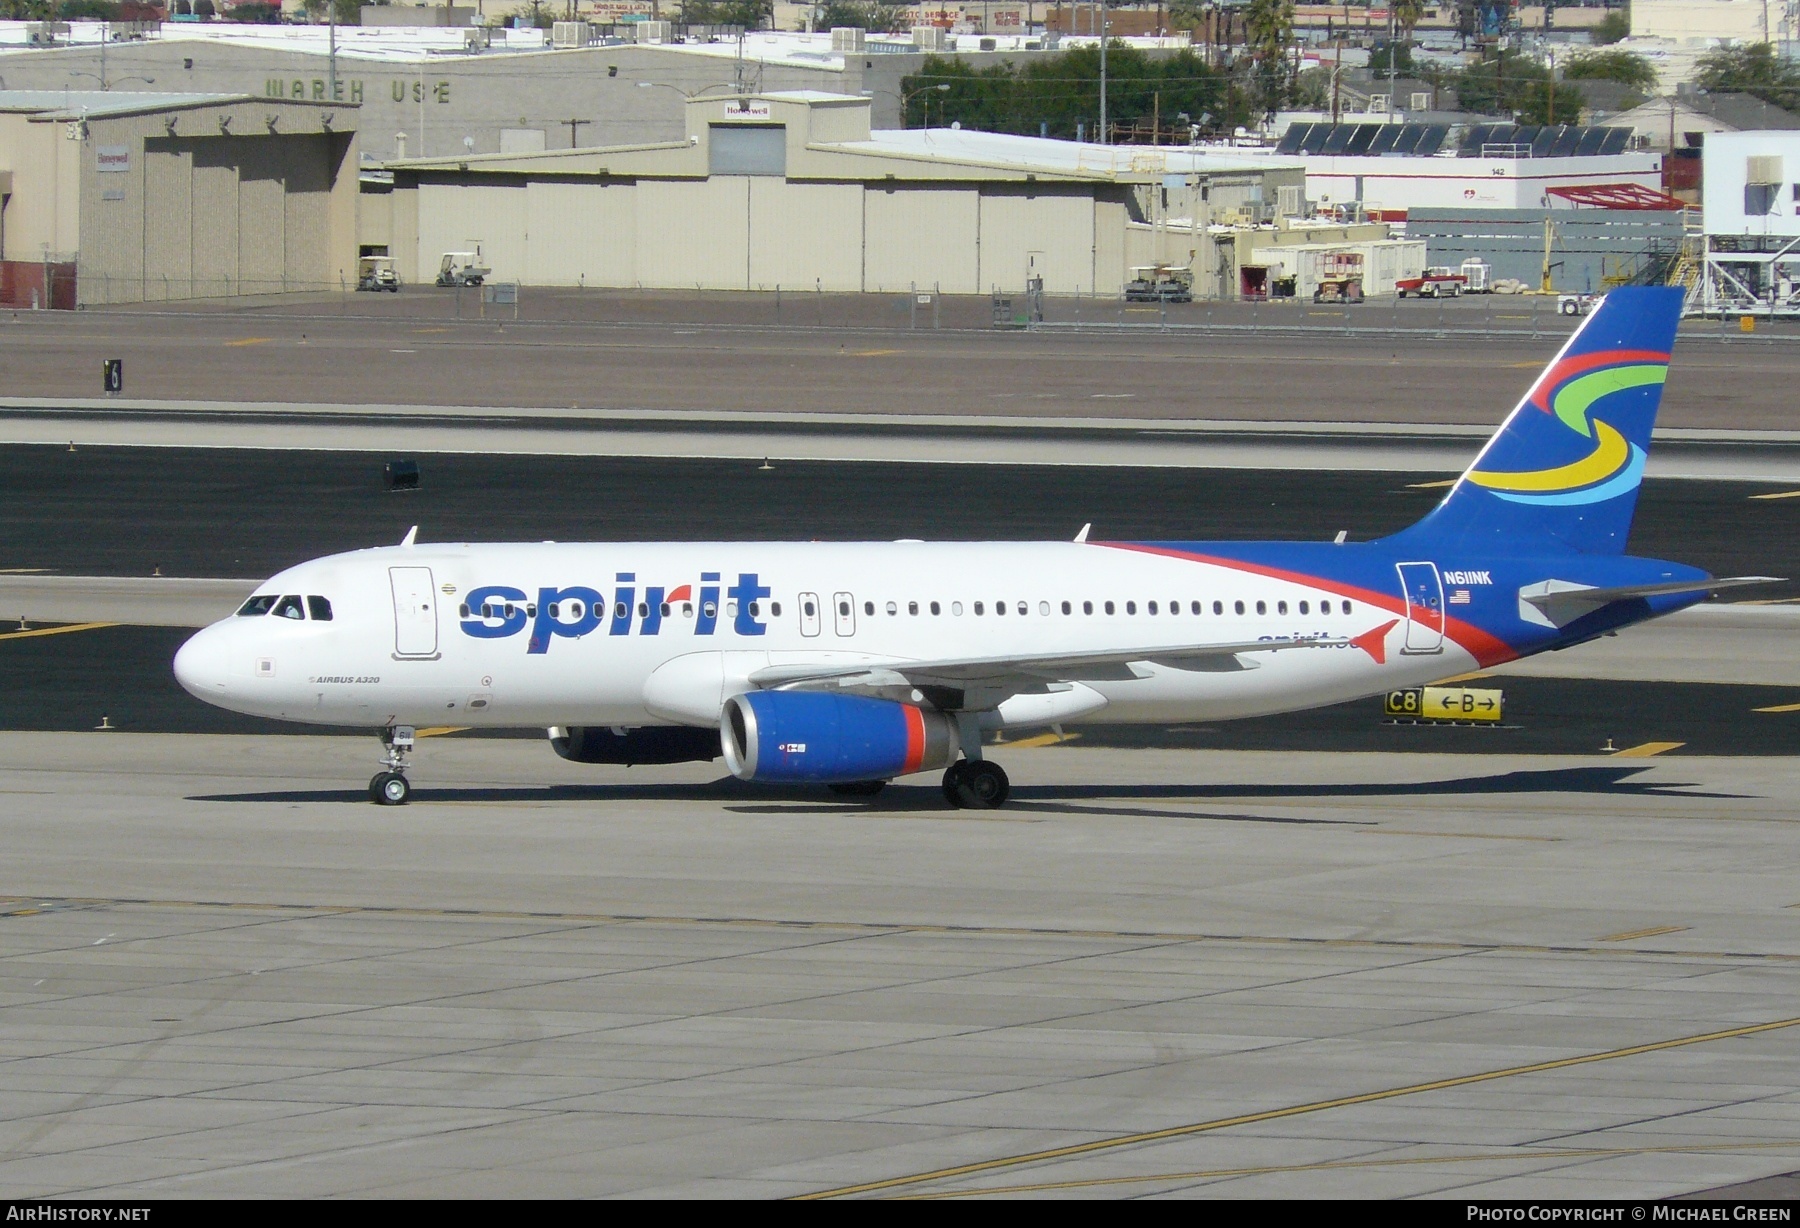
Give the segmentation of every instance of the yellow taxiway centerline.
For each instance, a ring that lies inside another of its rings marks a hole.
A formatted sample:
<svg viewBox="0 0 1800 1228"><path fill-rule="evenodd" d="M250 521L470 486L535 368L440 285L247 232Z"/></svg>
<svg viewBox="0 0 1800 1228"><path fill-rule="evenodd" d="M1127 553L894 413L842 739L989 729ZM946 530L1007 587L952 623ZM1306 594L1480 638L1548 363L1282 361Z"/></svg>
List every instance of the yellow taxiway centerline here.
<svg viewBox="0 0 1800 1228"><path fill-rule="evenodd" d="M1612 757L1622 757L1641 758L1655 756L1684 746L1686 742L1653 741L1613 752Z"/></svg>
<svg viewBox="0 0 1800 1228"><path fill-rule="evenodd" d="M6 640L63 634L105 628L120 625L112 622L89 622L0 633L0 640Z"/></svg>
<svg viewBox="0 0 1800 1228"><path fill-rule="evenodd" d="M1519 1076L1568 1068L1800 1026L1800 1016L1785 1019L1518 1066L1504 1068L1195 1123L1097 1140L798 1195L796 1200L815 1200L878 1192L1040 1162L1085 1155L1225 1129Z"/></svg>
<svg viewBox="0 0 1800 1228"><path fill-rule="evenodd" d="M1702 1144L1654 1147L1538 1149L1384 1159L1334 1161L1097 1178L993 1187L981 1187L906 1196L912 1200L936 1200L1139 1183L1199 1181L1248 1176L1348 1169L1549 1159L1596 1158L1658 1154L1697 1153L1800 1149L1800 1138L1761 1143Z"/></svg>

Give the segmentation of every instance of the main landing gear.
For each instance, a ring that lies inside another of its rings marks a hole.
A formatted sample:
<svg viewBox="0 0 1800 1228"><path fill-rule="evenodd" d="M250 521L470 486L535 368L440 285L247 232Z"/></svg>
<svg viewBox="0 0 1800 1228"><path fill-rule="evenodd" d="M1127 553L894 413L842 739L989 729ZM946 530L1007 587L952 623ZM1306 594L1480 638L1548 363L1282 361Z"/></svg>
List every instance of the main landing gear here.
<svg viewBox="0 0 1800 1228"><path fill-rule="evenodd" d="M410 726L395 726L384 730L381 735L386 752L382 760L386 769L372 777L369 784L370 799L377 804L391 806L404 805L410 800L411 786L405 774L407 768L406 757L415 747L415 729Z"/></svg>
<svg viewBox="0 0 1800 1228"><path fill-rule="evenodd" d="M953 808L996 809L1004 805L1010 795L1010 782L1001 766L983 759L981 732L977 713L957 712L958 735L964 758L950 764L945 773L942 785L944 796Z"/></svg>
<svg viewBox="0 0 1800 1228"><path fill-rule="evenodd" d="M942 787L947 801L954 807L976 809L996 809L1004 805L1010 794L1010 785L1007 775L998 764L984 760L972 761L965 759L953 763L945 772Z"/></svg>

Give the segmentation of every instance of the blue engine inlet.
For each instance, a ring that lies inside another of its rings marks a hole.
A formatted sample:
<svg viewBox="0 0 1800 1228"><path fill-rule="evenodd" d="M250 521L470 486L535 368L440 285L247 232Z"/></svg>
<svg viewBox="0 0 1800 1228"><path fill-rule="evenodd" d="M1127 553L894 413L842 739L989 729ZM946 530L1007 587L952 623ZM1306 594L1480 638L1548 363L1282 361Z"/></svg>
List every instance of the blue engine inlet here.
<svg viewBox="0 0 1800 1228"><path fill-rule="evenodd" d="M720 739L728 767L739 779L776 782L841 783L878 780L946 766L955 758L957 743L949 716L893 701L841 694L765 691L735 696L725 702Z"/></svg>

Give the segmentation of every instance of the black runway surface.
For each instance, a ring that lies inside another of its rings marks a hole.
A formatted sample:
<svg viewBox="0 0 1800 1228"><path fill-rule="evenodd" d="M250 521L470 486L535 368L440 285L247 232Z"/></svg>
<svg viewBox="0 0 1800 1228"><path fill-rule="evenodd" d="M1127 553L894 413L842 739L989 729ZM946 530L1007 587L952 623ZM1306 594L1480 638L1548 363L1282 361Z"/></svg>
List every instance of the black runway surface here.
<svg viewBox="0 0 1800 1228"><path fill-rule="evenodd" d="M1410 486L1429 475L779 462L771 471L746 462L543 457L420 456L422 489L396 494L382 487L382 457L347 453L0 446L0 567L87 574L261 577L318 554L396 542L415 523L423 540L1067 538L1091 520L1095 538L1329 539L1340 528L1361 540L1397 530L1430 509L1440 492ZM1508 729L1384 725L1377 700L1292 715L1218 725L1083 730L1085 744L1244 748L1582 753L1655 741L1683 742L1682 753L1793 754L1800 715L1757 713L1753 709L1800 701L1792 689L1536 679L1507 680ZM102 722L134 731L295 732L297 728L208 708L179 691L168 669L182 630L119 627L64 635L0 641L0 729L88 729ZM1800 575L1800 499L1752 500L1767 488L1725 482L1649 481L1643 489L1632 551L1696 564L1719 574ZM1800 594L1791 582L1756 592L1767 599Z"/></svg>

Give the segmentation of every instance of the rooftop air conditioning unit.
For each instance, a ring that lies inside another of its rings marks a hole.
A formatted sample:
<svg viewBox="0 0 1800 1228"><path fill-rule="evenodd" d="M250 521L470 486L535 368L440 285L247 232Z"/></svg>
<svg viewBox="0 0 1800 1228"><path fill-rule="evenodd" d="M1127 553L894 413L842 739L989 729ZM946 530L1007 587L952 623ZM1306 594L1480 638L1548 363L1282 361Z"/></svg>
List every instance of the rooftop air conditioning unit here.
<svg viewBox="0 0 1800 1228"><path fill-rule="evenodd" d="M1279 185L1277 190L1279 215L1287 217L1296 217L1303 215L1303 188L1299 185Z"/></svg>
<svg viewBox="0 0 1800 1228"><path fill-rule="evenodd" d="M551 47L561 49L586 47L592 43L592 29L586 21L555 21L552 26L551 39Z"/></svg>
<svg viewBox="0 0 1800 1228"><path fill-rule="evenodd" d="M942 51L948 48L948 32L939 26L914 26L911 32L914 45L923 51Z"/></svg>
<svg viewBox="0 0 1800 1228"><path fill-rule="evenodd" d="M1386 113L1390 110L1390 95L1384 94L1374 94L1369 97L1365 113L1371 114Z"/></svg>
<svg viewBox="0 0 1800 1228"><path fill-rule="evenodd" d="M671 42L673 37L673 23L666 21L646 21L635 23L635 42L639 44L666 44Z"/></svg>
<svg viewBox="0 0 1800 1228"><path fill-rule="evenodd" d="M1783 182L1782 175L1783 158L1779 155L1759 155L1746 158L1746 184L1753 186L1773 186Z"/></svg>
<svg viewBox="0 0 1800 1228"><path fill-rule="evenodd" d="M1410 100L1410 109L1414 111L1427 111L1431 109L1431 96L1429 92L1417 91L1411 93Z"/></svg>
<svg viewBox="0 0 1800 1228"><path fill-rule="evenodd" d="M832 27L831 32L831 48L833 52L862 53L865 48L865 30L859 27Z"/></svg>

